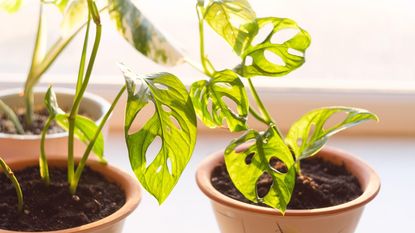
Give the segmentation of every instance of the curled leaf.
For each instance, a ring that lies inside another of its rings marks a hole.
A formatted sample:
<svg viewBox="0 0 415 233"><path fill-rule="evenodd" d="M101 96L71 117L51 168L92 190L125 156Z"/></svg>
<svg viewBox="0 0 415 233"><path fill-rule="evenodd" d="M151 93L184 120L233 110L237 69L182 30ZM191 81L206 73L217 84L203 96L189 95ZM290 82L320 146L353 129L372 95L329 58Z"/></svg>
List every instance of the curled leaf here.
<svg viewBox="0 0 415 233"><path fill-rule="evenodd" d="M215 31L220 35L231 45L233 49L238 55L243 52L252 40L251 34L257 34L258 27L256 21L256 14L252 9L248 1L244 0L210 0L204 11L204 19L212 28Z"/></svg>
<svg viewBox="0 0 415 233"><path fill-rule="evenodd" d="M51 120L55 120L63 129L67 131L69 127L68 116L58 105L57 98L51 86L46 93L44 101L45 105L48 110L49 116ZM77 114L75 121L75 128L74 135L86 145L88 145L93 138L98 128L98 127L94 121L86 117ZM104 140L103 135L104 134L100 133L94 145L92 150L94 153L102 163L106 163L106 160L104 156Z"/></svg>
<svg viewBox="0 0 415 233"><path fill-rule="evenodd" d="M196 113L206 126L213 128L222 126L224 118L230 131L239 131L247 129L247 125L246 124L249 106L248 98L243 84L239 77L235 73L230 70L226 70L215 73L215 77L208 81L202 80L196 82L191 85L190 95L192 99ZM236 104L235 110L232 110L230 100L235 106Z"/></svg>
<svg viewBox="0 0 415 233"><path fill-rule="evenodd" d="M129 155L131 165L136 176L145 189L151 193L158 201L161 204L167 197L174 187L192 155L196 140L196 116L189 96L185 87L176 76L168 73L160 73L144 76L137 75L125 66L120 66L126 79L128 94L128 98L125 119L125 134ZM143 122L144 125L137 132L130 132L133 123L139 112L150 103L154 104L155 112L147 122ZM147 152L151 144L155 142L156 138L161 139L161 148L157 153L155 159L150 163L147 162Z"/></svg>
<svg viewBox="0 0 415 233"><path fill-rule="evenodd" d="M316 154L327 142L329 137L343 130L360 124L369 120L378 120L378 117L369 111L362 109L346 107L328 107L314 110L304 115L292 125L285 140L287 144L293 152L297 161L307 158ZM341 121L330 127L326 125L328 122L336 113L344 113L345 115Z"/></svg>
<svg viewBox="0 0 415 233"><path fill-rule="evenodd" d="M261 18L257 19L258 26L262 28L268 25L272 25L272 30L260 44L252 45L252 44L240 55L244 62L236 68L237 72L244 77L249 78L255 76L265 76L276 77L285 75L299 67L305 62L305 52L311 42L310 35L296 24L292 19L270 17L266 18ZM290 38L277 38L283 35L282 32L289 29L297 32Z"/></svg>
<svg viewBox="0 0 415 233"><path fill-rule="evenodd" d="M289 149L278 134L273 125L268 130L262 133L253 130L249 130L239 138L232 141L225 151L225 162L231 178L237 189L248 199L256 203L261 202L279 210L284 213L291 197L295 182L295 167L293 158ZM257 183L264 174L272 178L272 183L264 197L259 196ZM280 161L279 166L283 165L284 169L278 168L273 163L273 161Z"/></svg>
<svg viewBox="0 0 415 233"><path fill-rule="evenodd" d="M184 62L184 58L180 51L171 44L165 37L142 13L130 0L108 0L109 12L111 18L120 34L133 46L141 53L157 63L167 65L176 65Z"/></svg>

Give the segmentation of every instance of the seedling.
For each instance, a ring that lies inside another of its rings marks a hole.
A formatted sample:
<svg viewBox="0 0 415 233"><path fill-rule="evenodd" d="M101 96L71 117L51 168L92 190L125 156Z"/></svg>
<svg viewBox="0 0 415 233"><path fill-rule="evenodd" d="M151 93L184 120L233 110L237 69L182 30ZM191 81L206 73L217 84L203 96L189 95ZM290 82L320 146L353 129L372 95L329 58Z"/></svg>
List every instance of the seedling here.
<svg viewBox="0 0 415 233"><path fill-rule="evenodd" d="M13 172L3 159L0 156L0 167L3 172L6 176L12 183L15 188L18 201L18 210L20 213L23 209L23 205L24 203L23 198L23 194L19 183Z"/></svg>

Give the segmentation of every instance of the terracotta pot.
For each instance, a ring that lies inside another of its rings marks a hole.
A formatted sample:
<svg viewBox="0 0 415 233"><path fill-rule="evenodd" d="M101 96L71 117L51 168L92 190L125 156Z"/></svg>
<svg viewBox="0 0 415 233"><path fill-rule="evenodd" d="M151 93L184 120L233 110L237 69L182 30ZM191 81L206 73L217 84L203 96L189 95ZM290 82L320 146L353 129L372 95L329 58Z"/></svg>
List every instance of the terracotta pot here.
<svg viewBox="0 0 415 233"><path fill-rule="evenodd" d="M35 157L37 158L40 152L40 135L19 135L0 133L0 154L6 161L21 157ZM86 93L80 107L80 112L85 114L89 117L99 123L111 105L107 101L100 97L92 94ZM67 132L47 135L45 145L46 153L54 155L67 155ZM2 100L14 110L24 107L24 101L21 95L21 89L11 89L9 90L0 91L0 99ZM59 104L62 109L68 109L72 106L75 90L60 88L54 88ZM34 95L35 109L43 107L43 101L46 89L36 89ZM75 156L82 156L85 146L81 141L75 139L75 147L74 152ZM104 127L103 130L104 138L107 135L108 127Z"/></svg>
<svg viewBox="0 0 415 233"><path fill-rule="evenodd" d="M135 210L141 200L142 195L141 193L141 189L136 179L125 172L117 168L110 165L103 165L94 160L91 160L86 163L91 169L103 175L109 181L118 184L125 193L126 197L126 203L117 211L111 215L92 223L68 229L53 231L46 231L50 233L121 233L126 217ZM29 166L38 166L38 160L33 158L20 160L8 162L8 164L14 171L22 169ZM67 163L66 159L62 158L58 156L48 158L49 166L54 167L66 167ZM0 233L23 233L19 231L11 231L0 229Z"/></svg>
<svg viewBox="0 0 415 233"><path fill-rule="evenodd" d="M287 210L284 216L276 210L244 203L233 199L222 194L213 187L210 180L213 169L219 164L223 162L223 152L218 152L210 156L203 161L197 171L196 179L199 186L203 193L211 199L212 204L216 218L222 233L331 233L353 233L357 225L365 205L375 197L379 191L380 187L380 180L377 174L365 163L359 159L342 151L331 148L325 148L316 155L325 159L335 164L344 164L347 170L357 177L364 191L363 194L354 200L340 205L324 208L305 210Z"/></svg>

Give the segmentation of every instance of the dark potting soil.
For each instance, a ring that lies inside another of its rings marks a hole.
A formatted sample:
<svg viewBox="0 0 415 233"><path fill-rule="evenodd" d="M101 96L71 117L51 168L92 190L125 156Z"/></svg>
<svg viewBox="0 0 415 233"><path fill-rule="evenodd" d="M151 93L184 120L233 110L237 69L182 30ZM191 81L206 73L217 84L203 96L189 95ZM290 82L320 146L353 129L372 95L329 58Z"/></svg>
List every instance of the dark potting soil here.
<svg viewBox="0 0 415 233"><path fill-rule="evenodd" d="M288 206L288 209L309 209L320 208L338 205L355 199L362 194L362 190L356 177L352 175L346 170L344 166L338 166L317 157L312 157L302 161L301 166L302 176L297 176L294 190L291 201ZM247 203L262 206L267 206L261 203L257 204L246 199L236 188L231 181L227 170L224 163L214 169L211 178L212 185L223 194L237 200ZM272 183L272 177L269 174L261 176L257 184L258 195L262 197L267 194Z"/></svg>
<svg viewBox="0 0 415 233"><path fill-rule="evenodd" d="M48 114L47 110L36 111L33 117L33 121L32 125L26 125L25 118L25 110L21 109L17 111L17 115L24 129L26 135L40 135L46 122L48 118ZM6 115L2 114L0 116L0 132L10 134L18 134L12 122L8 119ZM54 120L50 126L48 130L47 134L52 134L64 132L64 131Z"/></svg>
<svg viewBox="0 0 415 233"><path fill-rule="evenodd" d="M80 181L76 195L70 195L67 182L66 169L54 168L50 169L51 184L47 187L44 182L40 179L38 167L32 167L20 171L16 171L15 174L21 185L24 197L24 209L21 214L17 210L17 199L14 187L4 174L0 174L0 229L23 231L47 231L63 229L79 226L96 221L110 215L123 206L126 200L124 192L115 184L109 182L101 175L88 168L85 169Z"/></svg>

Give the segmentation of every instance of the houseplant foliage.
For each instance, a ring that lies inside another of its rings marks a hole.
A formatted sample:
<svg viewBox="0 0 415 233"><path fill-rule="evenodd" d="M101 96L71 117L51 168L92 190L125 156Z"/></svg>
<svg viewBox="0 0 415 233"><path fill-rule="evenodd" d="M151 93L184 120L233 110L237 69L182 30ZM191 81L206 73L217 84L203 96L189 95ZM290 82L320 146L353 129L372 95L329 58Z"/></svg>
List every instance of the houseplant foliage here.
<svg viewBox="0 0 415 233"><path fill-rule="evenodd" d="M35 41L31 64L24 87L24 94L26 114L24 125L31 125L33 121L34 108L33 97L33 90L40 80L43 75L72 40L87 24L88 13L87 6L87 0L59 0L47 1L39 0L39 14ZM107 12L119 34L127 40L136 50L157 63L165 65L175 65L183 62L183 57L179 50L169 44L161 32L154 27L151 23L133 3L129 0L100 0L96 2L99 12ZM47 36L48 32L45 11L50 5L62 13L61 25L59 33L58 39L52 43L47 42ZM0 9L10 13L17 12L23 4L23 0L0 0ZM23 134L23 126L18 120L12 120L17 118L13 111L8 111L4 110L12 121L19 134ZM0 101L1 103L0 108L5 110L4 103ZM11 110L10 106L7 110Z"/></svg>

